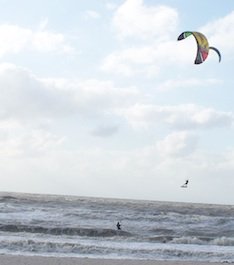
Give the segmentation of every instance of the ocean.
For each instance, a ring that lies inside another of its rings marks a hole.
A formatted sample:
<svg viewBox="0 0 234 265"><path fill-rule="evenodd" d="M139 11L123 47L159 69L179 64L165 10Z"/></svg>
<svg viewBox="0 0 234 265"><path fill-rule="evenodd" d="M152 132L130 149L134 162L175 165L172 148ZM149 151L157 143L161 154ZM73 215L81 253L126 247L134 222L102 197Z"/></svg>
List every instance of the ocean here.
<svg viewBox="0 0 234 265"><path fill-rule="evenodd" d="M191 261L234 262L234 206L221 205L167 202L129 200L98 198L67 196L9 193L0 193L0 254L13 254L73 257L136 259ZM116 226L118 221L121 225L121 231Z"/></svg>

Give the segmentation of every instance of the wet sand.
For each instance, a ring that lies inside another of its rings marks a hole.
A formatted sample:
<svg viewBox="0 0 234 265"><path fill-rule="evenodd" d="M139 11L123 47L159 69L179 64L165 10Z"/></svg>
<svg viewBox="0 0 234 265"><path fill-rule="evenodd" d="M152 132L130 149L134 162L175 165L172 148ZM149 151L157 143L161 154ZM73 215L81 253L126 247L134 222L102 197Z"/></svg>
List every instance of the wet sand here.
<svg viewBox="0 0 234 265"><path fill-rule="evenodd" d="M100 259L82 258L78 258L56 257L52 257L30 256L22 256L0 255L0 265L207 265L209 262L177 261L169 261L135 260L112 259ZM217 265L225 264L223 263L211 263Z"/></svg>

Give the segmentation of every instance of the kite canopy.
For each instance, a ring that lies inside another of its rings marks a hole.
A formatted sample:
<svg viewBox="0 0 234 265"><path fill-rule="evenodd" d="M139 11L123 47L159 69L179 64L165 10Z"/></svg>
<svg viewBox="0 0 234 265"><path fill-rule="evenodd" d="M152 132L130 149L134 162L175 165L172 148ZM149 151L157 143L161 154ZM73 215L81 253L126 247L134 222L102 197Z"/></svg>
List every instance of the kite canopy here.
<svg viewBox="0 0 234 265"><path fill-rule="evenodd" d="M219 57L219 63L221 60L221 55L217 48L211 47L209 47L209 44L207 39L206 36L199 32L191 31L184 31L186 32L182 32L179 36L177 41L182 40L190 36L191 35L193 35L197 43L197 54L194 63L196 64L200 64L204 62L207 58L209 53L209 49L215 50Z"/></svg>

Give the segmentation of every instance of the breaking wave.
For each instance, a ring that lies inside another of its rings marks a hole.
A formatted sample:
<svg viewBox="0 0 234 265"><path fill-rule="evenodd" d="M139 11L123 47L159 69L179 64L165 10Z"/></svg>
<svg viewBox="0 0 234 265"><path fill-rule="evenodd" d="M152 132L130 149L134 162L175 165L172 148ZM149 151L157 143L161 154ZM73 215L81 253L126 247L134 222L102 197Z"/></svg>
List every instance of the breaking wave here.
<svg viewBox="0 0 234 265"><path fill-rule="evenodd" d="M56 254L56 255L83 256L87 257L91 256L94 257L103 257L126 258L131 258L138 257L138 259L156 259L179 260L183 257L184 260L193 260L200 261L198 260L209 261L225 261L227 255L230 259L234 259L234 254L229 251L220 251L216 253L211 250L204 251L206 250L198 248L189 249L191 250L180 248L177 246L168 248L167 245L162 244L152 246L147 244L137 244L131 245L118 242L108 242L86 243L73 242L45 241L30 239L20 240L4 241L0 242L0 252L6 250L13 252L15 251L31 255L42 254L46 256Z"/></svg>
<svg viewBox="0 0 234 265"><path fill-rule="evenodd" d="M210 237L192 237L186 236L180 237L176 237L165 235L166 236L160 235L162 236L156 236L149 239L151 242L164 243L182 244L186 244L205 245L209 245L228 246L234 246L234 238L228 237L220 237L216 238Z"/></svg>
<svg viewBox="0 0 234 265"><path fill-rule="evenodd" d="M139 239L140 237L139 235L133 234L122 230L118 230L101 228L97 228L73 227L56 227L34 226L23 225L21 224L17 225L9 224L4 225L0 225L0 232L21 233L33 233L31 234L37 233L51 235L62 235L75 236L95 238L109 238L118 236L121 237ZM153 237L145 238L145 242L158 243L186 244L205 245L231 246L234 246L234 237L216 237L218 238L210 237L183 236L169 235L160 235L160 234Z"/></svg>
<svg viewBox="0 0 234 265"><path fill-rule="evenodd" d="M91 228L63 227L49 227L37 226L17 225L13 225L10 224L6 225L0 225L0 231L7 232L12 232L17 233L21 232L34 233L46 234L57 235L74 235L90 237L104 237L123 236L132 236L132 234L128 232L120 230L108 229L95 229Z"/></svg>

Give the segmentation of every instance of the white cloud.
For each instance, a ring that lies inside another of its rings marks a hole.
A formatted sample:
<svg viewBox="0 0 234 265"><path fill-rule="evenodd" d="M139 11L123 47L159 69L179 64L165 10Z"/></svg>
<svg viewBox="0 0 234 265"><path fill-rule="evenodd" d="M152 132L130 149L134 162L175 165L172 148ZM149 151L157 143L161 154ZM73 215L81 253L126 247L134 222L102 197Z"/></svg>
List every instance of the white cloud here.
<svg viewBox="0 0 234 265"><path fill-rule="evenodd" d="M9 157L20 157L22 158L26 156L39 156L45 154L49 150L53 150L60 146L63 142L65 138L56 135L49 132L45 130L37 129L33 129L29 127L18 126L13 129L9 130L5 128L0 129L2 135L4 132L4 137L0 137L0 156Z"/></svg>
<svg viewBox="0 0 234 265"><path fill-rule="evenodd" d="M118 30L118 34L121 38L130 37L134 37L143 39L148 38L167 38L170 33L174 31L178 21L178 15L176 10L172 8L165 6L145 6L143 0L127 0L117 9L113 19L113 25Z"/></svg>
<svg viewBox="0 0 234 265"><path fill-rule="evenodd" d="M132 103L138 98L142 97L135 87L117 87L110 81L69 79L43 79L34 75L26 69L20 68L10 64L1 64L0 67L0 119L14 119L22 121L28 120L32 121L58 119L61 117L72 115L79 115L87 118L92 117L97 117L97 115L110 115L116 108L125 107Z"/></svg>
<svg viewBox="0 0 234 265"><path fill-rule="evenodd" d="M158 74L158 68L154 63L155 51L153 47L149 47L145 46L140 48L138 47L126 49L121 51L115 52L111 54L104 59L102 64L101 69L108 72L112 72L118 74L122 74L126 76L129 76L137 74L143 74L141 73L148 75L152 74L152 69L154 69L154 74Z"/></svg>
<svg viewBox="0 0 234 265"><path fill-rule="evenodd" d="M200 29L200 30L206 34L209 41L210 46L213 46L219 49L221 53L233 53L233 48L234 30L233 32L234 24L234 11L231 12L231 13L226 16L214 21L209 23Z"/></svg>
<svg viewBox="0 0 234 265"><path fill-rule="evenodd" d="M165 106L149 105L137 104L130 107L119 111L119 114L124 116L133 127L147 127L154 124L158 124L159 122L164 123L178 129L184 129L209 128L229 126L233 123L233 113L227 112L217 111L211 108L207 108L199 106L192 104L188 104L173 106Z"/></svg>
<svg viewBox="0 0 234 265"><path fill-rule="evenodd" d="M20 68L14 65L10 64L0 64L0 91L1 95L0 100L0 119L8 119L25 120L30 119L31 121L42 118L49 119L54 116L63 115L63 113L67 113L69 108L67 107L72 101L62 95L60 91L56 91L52 89L48 89L44 83L30 72L26 69Z"/></svg>
<svg viewBox="0 0 234 265"><path fill-rule="evenodd" d="M174 156L178 158L178 156L186 156L190 154L195 150L198 138L195 135L185 131L181 131L179 132L174 132L167 136L161 141L157 143L157 151L158 151L160 155L167 156Z"/></svg>
<svg viewBox="0 0 234 265"><path fill-rule="evenodd" d="M195 42L192 38L180 43L175 40L146 44L141 46L137 46L123 49L114 52L105 57L100 68L104 71L109 72L116 74L121 74L127 76L132 76L140 73L142 77L155 77L163 69L168 70L168 65L173 65L173 67L178 67L190 65L192 66L195 58L196 54L197 47Z"/></svg>
<svg viewBox="0 0 234 265"><path fill-rule="evenodd" d="M168 7L157 6L149 7L145 6L142 0L127 0L117 10L114 16L113 22L119 34L122 38L131 37L143 38L143 42L132 42L129 46L129 42L126 42L124 47L119 50L113 52L107 56L103 61L101 67L102 71L110 72L116 74L121 74L125 76L135 76L140 74L144 77L156 77L166 66L171 65L181 67L189 65L193 66L197 51L197 47L195 39L191 37L179 42L176 40L178 33L174 34L176 29L178 20L176 11ZM210 46L214 46L220 50L221 54L229 53L233 53L232 44L232 40L234 37L233 29L234 19L234 11L228 15L206 25L198 30L206 34L210 44ZM211 50L209 58L216 59L216 55ZM172 17L175 23L169 22ZM172 23L173 27L167 25ZM174 15L170 14L171 11Z"/></svg>
<svg viewBox="0 0 234 265"><path fill-rule="evenodd" d="M39 30L35 31L29 28L26 28L15 25L5 24L0 25L0 56L10 53L18 53L22 51L29 50L37 51L42 52L49 52L53 51L61 53L69 53L73 51L73 49L70 45L66 43L64 35L60 33L55 33L45 30L46 25L47 21L43 20L42 24L40 25Z"/></svg>
<svg viewBox="0 0 234 265"><path fill-rule="evenodd" d="M58 90L71 100L72 104L75 108L75 111L83 115L87 116L95 116L101 113L108 113L112 112L116 108L127 106L138 98L143 97L135 87L116 87L112 81L102 81L94 79L83 80L71 79L44 79L43 81L50 87L54 87L57 91Z"/></svg>
<svg viewBox="0 0 234 265"><path fill-rule="evenodd" d="M200 79L194 78L191 78L187 79L178 79L168 80L160 84L157 88L158 90L167 91L173 89L187 87L197 87L213 85L218 84L222 84L222 81L218 79L214 78Z"/></svg>
<svg viewBox="0 0 234 265"><path fill-rule="evenodd" d="M32 36L32 33L30 29L24 28L14 25L0 25L0 55L2 56L7 53L17 53L23 49L27 46L29 41Z"/></svg>
<svg viewBox="0 0 234 265"><path fill-rule="evenodd" d="M82 129L84 127L87 133L94 136L107 137L117 133L119 128L117 118L114 111L116 108L125 107L132 103L135 99L141 96L135 87L117 87L110 81L67 79L46 79L40 78L34 75L26 69L18 67L12 64L0 64L0 150L0 155L4 153L8 156L24 156L28 154L34 154L38 155L63 143L64 137L64 131L57 130L57 124L61 122L61 127L64 121L64 117L74 119L69 126Z"/></svg>
<svg viewBox="0 0 234 265"><path fill-rule="evenodd" d="M145 78L155 78L164 69L168 70L168 66L172 65L175 67L182 67L188 64L192 66L196 56L197 48L196 42L193 38L189 38L182 42L178 42L177 39L178 32L176 32L179 18L176 10L168 6L146 6L143 0L126 0L116 11L113 18L113 23L118 34L124 41L127 37L127 42L122 42L121 49L113 52L106 56L102 62L101 67L103 71L115 74L127 76L126 77L140 75ZM135 38L141 39L138 42L134 41Z"/></svg>

